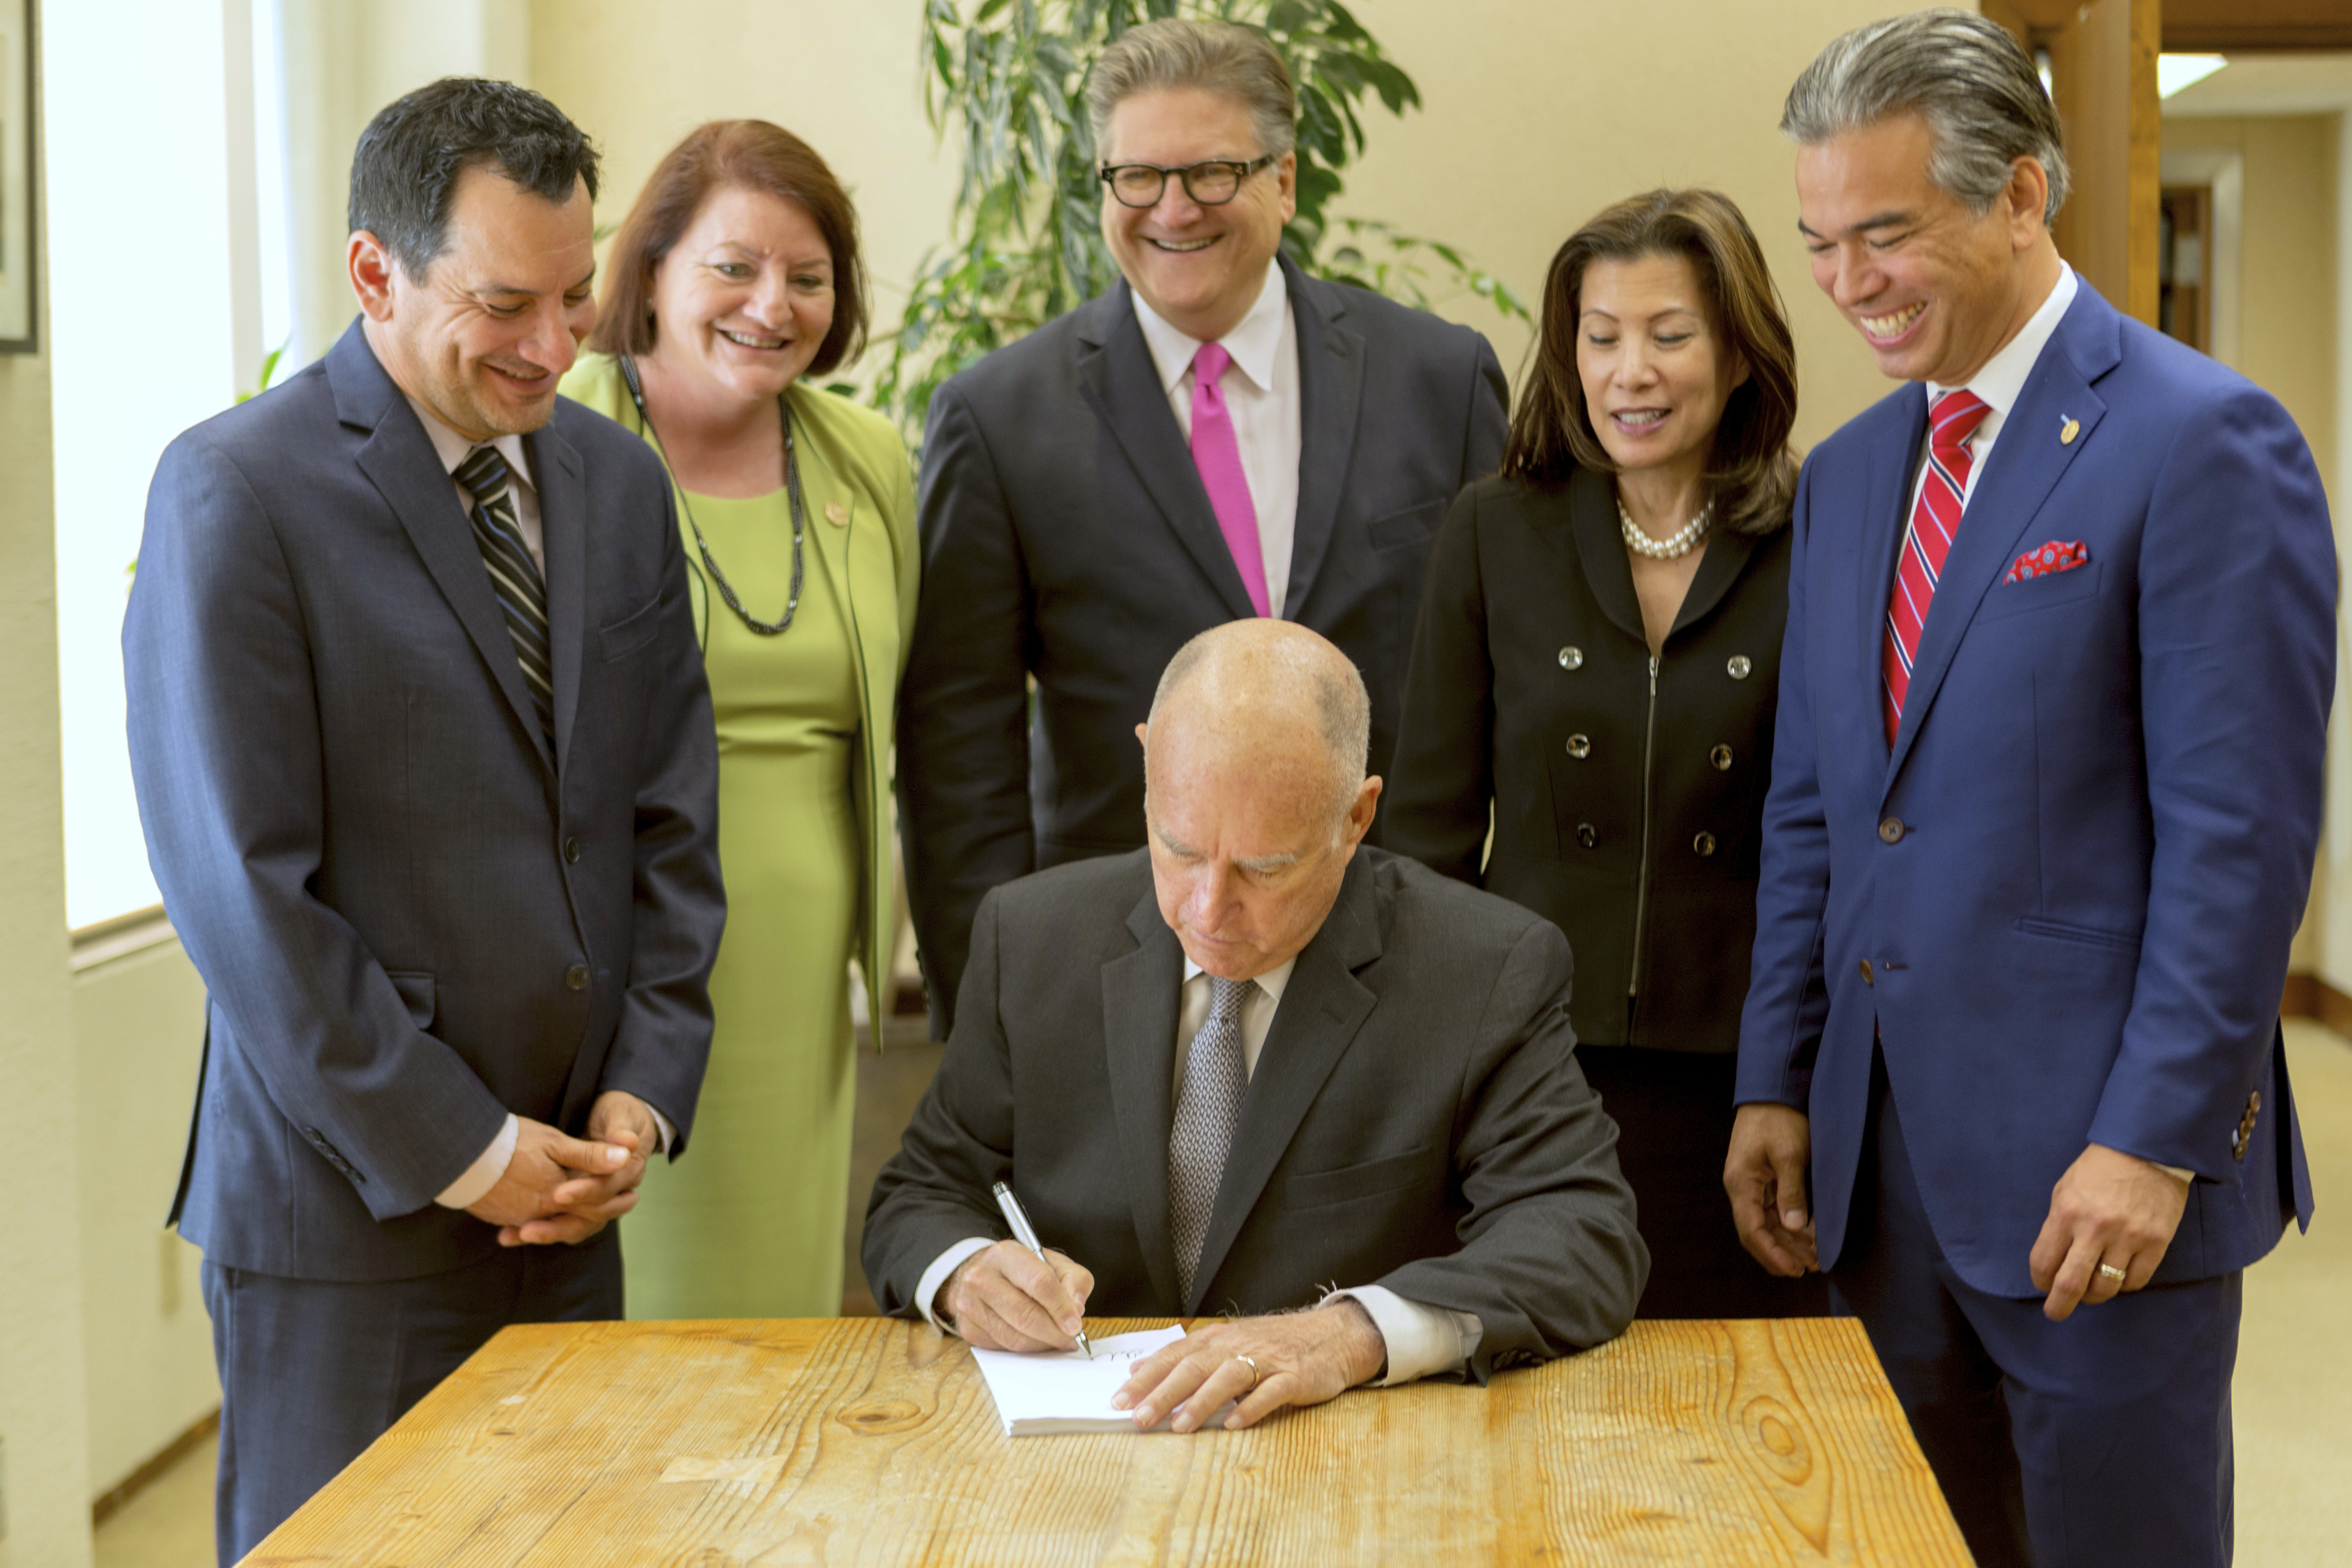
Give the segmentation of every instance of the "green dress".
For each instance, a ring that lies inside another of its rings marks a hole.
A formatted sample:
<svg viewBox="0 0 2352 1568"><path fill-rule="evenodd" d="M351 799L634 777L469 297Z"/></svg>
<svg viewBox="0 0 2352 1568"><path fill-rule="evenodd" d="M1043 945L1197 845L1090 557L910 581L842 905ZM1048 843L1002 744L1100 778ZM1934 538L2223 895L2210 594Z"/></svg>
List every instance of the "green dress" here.
<svg viewBox="0 0 2352 1568"><path fill-rule="evenodd" d="M687 1157L650 1167L625 1237L630 1316L641 1319L835 1316L838 1311L856 1075L847 977L860 902L858 822L853 797L853 759L861 717L850 637L822 552L804 542L805 584L792 626L773 637L756 634L713 593L709 595L705 654L719 748L719 851L729 916L709 989L717 1027ZM791 522L784 491L744 500L688 495L694 519L744 607L764 622L781 618L791 585Z"/></svg>
<svg viewBox="0 0 2352 1568"><path fill-rule="evenodd" d="M819 389L797 385L788 394L804 496L803 586L792 627L774 637L753 633L714 590L681 510L678 525L712 698L719 757L719 854L728 919L709 987L716 1026L708 1070L679 1158L651 1163L635 1209L621 1223L629 1316L635 1319L833 1316L840 1310L856 1081L848 963L863 968L869 1010L884 1005L896 917L888 804L892 721L918 581L912 476L897 431L881 416ZM746 500L681 496L746 610L767 622L781 618L792 584L789 498L782 491ZM586 355L563 384L565 394L644 434L612 360Z"/></svg>

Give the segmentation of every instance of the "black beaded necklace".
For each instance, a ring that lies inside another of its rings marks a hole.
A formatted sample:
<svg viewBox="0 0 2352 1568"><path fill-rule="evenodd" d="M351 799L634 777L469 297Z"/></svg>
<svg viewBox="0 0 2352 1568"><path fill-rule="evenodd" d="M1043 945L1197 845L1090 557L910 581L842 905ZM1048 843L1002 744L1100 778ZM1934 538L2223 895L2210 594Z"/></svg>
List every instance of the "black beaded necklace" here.
<svg viewBox="0 0 2352 1568"><path fill-rule="evenodd" d="M783 395L778 396L790 513L793 526L793 566L790 595L782 619L772 623L758 620L745 608L709 549L694 516L682 484L677 492L704 565L708 568L724 603L756 634L773 637L791 627L804 584L803 541L804 504L793 443L792 417ZM643 426L667 466L667 449L652 423L636 367L629 355L618 356L619 368Z"/></svg>

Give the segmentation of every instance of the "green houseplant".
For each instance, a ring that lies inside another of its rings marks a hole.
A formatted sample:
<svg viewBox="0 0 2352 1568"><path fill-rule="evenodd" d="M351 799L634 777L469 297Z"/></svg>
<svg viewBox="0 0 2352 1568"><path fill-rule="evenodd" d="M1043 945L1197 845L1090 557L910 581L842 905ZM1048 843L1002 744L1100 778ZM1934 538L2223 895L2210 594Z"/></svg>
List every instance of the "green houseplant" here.
<svg viewBox="0 0 2352 1568"><path fill-rule="evenodd" d="M1366 287L1419 307L1466 293L1485 299L1503 316L1527 321L1527 309L1499 279L1471 266L1457 249L1370 219L1338 216L1329 210L1343 190L1342 172L1366 147L1364 115L1372 101L1399 117L1420 102L1416 85L1338 0L927 0L921 36L926 110L936 131L958 137L962 163L951 239L923 259L873 397L919 440L932 391L950 374L1108 288L1118 274L1100 235L1096 151L1082 97L1087 71L1103 47L1132 24L1175 16L1221 18L1262 28L1287 65L1298 95L1297 215L1285 232L1284 249L1307 272Z"/></svg>

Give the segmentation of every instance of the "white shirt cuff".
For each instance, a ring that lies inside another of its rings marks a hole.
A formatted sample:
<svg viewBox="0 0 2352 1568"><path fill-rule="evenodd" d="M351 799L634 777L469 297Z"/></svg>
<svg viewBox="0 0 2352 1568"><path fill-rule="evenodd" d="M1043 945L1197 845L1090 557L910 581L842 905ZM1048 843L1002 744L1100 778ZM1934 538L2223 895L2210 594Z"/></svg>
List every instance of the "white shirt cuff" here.
<svg viewBox="0 0 2352 1568"><path fill-rule="evenodd" d="M1318 1307L1341 1300L1354 1300L1368 1312L1385 1344L1388 1370L1377 1385L1390 1387L1435 1374L1460 1371L1474 1356L1483 1336L1483 1325L1477 1316L1411 1301L1381 1286L1333 1289L1318 1303Z"/></svg>
<svg viewBox="0 0 2352 1568"><path fill-rule="evenodd" d="M2157 1167L2185 1184L2193 1184L2195 1179L2193 1172L2186 1168L2169 1165L2160 1164Z"/></svg>
<svg viewBox="0 0 2352 1568"><path fill-rule="evenodd" d="M657 1130L657 1142L651 1154L666 1154L676 1140L675 1128L669 1120L659 1110L648 1104L646 1108L656 1121Z"/></svg>
<svg viewBox="0 0 2352 1568"><path fill-rule="evenodd" d="M967 1258L995 1245L992 1238L971 1237L959 1242L942 1253L927 1269L917 1285L916 1302L928 1321L945 1331L954 1331L950 1326L941 1321L932 1309L936 1295L954 1270Z"/></svg>
<svg viewBox="0 0 2352 1568"><path fill-rule="evenodd" d="M440 1193L435 1200L440 1206L464 1210L485 1196L501 1179L514 1153L519 1141L520 1122L511 1111L488 1148L461 1175Z"/></svg>

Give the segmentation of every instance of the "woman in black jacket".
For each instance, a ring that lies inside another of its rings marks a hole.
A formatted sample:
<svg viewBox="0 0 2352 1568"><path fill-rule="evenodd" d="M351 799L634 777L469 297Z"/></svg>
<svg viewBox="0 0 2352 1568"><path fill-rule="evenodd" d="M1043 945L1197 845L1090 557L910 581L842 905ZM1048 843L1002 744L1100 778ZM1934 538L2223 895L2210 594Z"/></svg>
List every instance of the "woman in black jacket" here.
<svg viewBox="0 0 2352 1568"><path fill-rule="evenodd" d="M1738 1245L1720 1176L1732 1123L1737 1042L1755 928L1759 823L1769 778L1788 577L1795 382L1792 342L1762 252L1736 205L1716 192L1656 191L1605 209L1568 240L1550 264L1537 356L1516 408L1500 475L1469 487L1454 503L1430 558L1389 790L1384 845L1528 906L1567 931L1578 968L1571 1012L1582 1068L1622 1128L1619 1154L1654 1260L1643 1312L1665 1318L1810 1315L1828 1310L1819 1276L1790 1281L1766 1274Z"/></svg>

